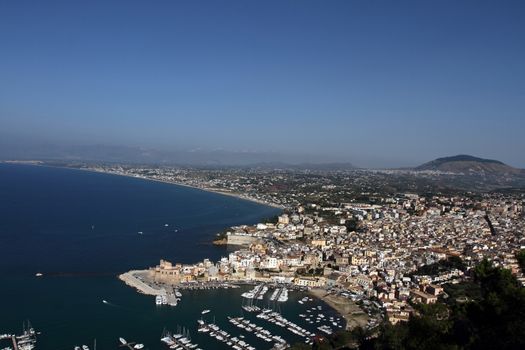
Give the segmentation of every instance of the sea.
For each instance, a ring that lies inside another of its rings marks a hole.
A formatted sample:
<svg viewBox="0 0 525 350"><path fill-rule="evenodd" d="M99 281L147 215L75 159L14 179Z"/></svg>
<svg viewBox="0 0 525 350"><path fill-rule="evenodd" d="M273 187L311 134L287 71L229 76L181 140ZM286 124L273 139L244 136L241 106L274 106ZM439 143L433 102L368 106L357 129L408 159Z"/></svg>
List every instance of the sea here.
<svg viewBox="0 0 525 350"><path fill-rule="evenodd" d="M229 255L228 248L211 244L215 235L229 226L255 223L280 213L279 209L236 198L182 186L122 176L55 167L2 163L0 167L0 333L21 333L23 322L29 321L38 332L37 350L72 350L75 346L84 344L96 349L120 349L119 337L145 345L144 349L156 350L165 349L159 338L165 330L175 332L184 330L201 349L232 349L206 334L197 332L197 321L202 317L236 336L243 335L245 341L258 349L270 349L273 345L237 328L228 322L227 316L243 316L292 343L305 341L301 337L243 311L241 293L252 288L198 290L182 291L182 299L176 307L154 305L154 297L140 294L119 280L117 275L132 269L144 269L157 264L161 258L174 262L193 263L208 258L214 261ZM324 314L326 319L338 314L321 300L313 299L302 304L298 301L306 296L300 292L291 291L288 302L279 303L279 310L283 316L316 333L320 323L310 324L298 314ZM266 308L270 303L266 299L258 303ZM0 350L10 344L0 341ZM211 312L202 315L205 308Z"/></svg>

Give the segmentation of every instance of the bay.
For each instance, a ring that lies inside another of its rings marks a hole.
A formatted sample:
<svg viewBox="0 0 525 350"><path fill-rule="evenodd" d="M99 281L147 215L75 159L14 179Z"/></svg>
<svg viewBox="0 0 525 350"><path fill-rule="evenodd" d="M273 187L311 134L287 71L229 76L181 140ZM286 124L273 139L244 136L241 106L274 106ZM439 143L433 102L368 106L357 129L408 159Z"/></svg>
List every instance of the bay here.
<svg viewBox="0 0 525 350"><path fill-rule="evenodd" d="M74 345L91 344L96 337L98 349L118 349L118 337L144 343L148 349L161 349L160 336L164 328L174 331L185 326L191 333L192 339L204 349L225 349L229 347L196 331L196 322L204 308L212 310L206 317L215 317L218 325L237 335L241 332L227 322L227 316L239 316L242 312L240 294L249 287L232 290L185 291L179 305L174 308L154 306L153 298L139 294L116 278L119 273L132 269L141 269L156 265L161 258L176 262L192 263L207 258L215 260L228 254L227 248L212 245L211 241L216 233L229 226L241 224L252 224L279 213L278 209L239 199L186 187L126 177L68 169L14 164L0 164L0 332L20 332L23 321L29 319L41 333L36 348L46 350L72 349ZM336 314L322 302L315 300L304 306L297 303L297 299L303 297L302 293L291 292L290 301L281 306L284 316L314 330L313 326L305 324L297 315L310 307L323 306L328 316ZM271 324L259 324L292 342L302 340ZM247 333L247 341L259 349L272 347ZM37 272L43 273L44 277L34 277Z"/></svg>

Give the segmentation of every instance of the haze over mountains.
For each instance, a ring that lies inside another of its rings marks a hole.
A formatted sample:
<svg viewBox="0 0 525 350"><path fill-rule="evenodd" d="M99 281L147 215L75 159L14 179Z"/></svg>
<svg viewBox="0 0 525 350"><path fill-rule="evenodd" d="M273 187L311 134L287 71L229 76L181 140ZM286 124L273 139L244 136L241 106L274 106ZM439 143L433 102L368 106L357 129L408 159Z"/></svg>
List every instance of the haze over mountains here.
<svg viewBox="0 0 525 350"><path fill-rule="evenodd" d="M439 158L421 165L415 168L417 170L429 170L447 172L469 174L482 173L494 175L502 174L524 174L523 170L512 167L500 161L496 160L480 158L468 155L457 155L455 156Z"/></svg>
<svg viewBox="0 0 525 350"><path fill-rule="evenodd" d="M155 164L197 166L231 166L269 168L305 169L318 170L347 170L359 168L368 168L362 166L357 162L334 159L320 155L298 154L291 154L272 152L213 150L202 149L180 150L162 150L151 148L103 145L59 145L52 143L45 143L33 144L20 142L15 144L5 139L0 139L0 160L33 160L95 162ZM468 155L457 155L436 159L412 168L404 168L424 171L428 170L462 174L509 175L523 175L525 170L517 169L497 160L480 158Z"/></svg>

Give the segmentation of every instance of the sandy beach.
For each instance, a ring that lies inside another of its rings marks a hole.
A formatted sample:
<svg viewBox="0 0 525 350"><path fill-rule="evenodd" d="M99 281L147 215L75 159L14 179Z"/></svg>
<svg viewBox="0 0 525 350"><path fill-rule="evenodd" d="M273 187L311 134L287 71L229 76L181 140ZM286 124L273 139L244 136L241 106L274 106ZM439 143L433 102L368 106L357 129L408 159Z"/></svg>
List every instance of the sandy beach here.
<svg viewBox="0 0 525 350"><path fill-rule="evenodd" d="M368 315L356 304L350 300L346 298L327 293L325 289L309 289L309 294L324 301L338 312L344 317L347 322L346 329L349 330L359 326L363 327L366 326L368 319Z"/></svg>
<svg viewBox="0 0 525 350"><path fill-rule="evenodd" d="M130 175L131 174L124 174L94 169L88 168L79 168L61 167L64 168L73 169L113 175L122 176L151 181L186 187L204 191L232 197L257 203L263 205L280 209L284 209L284 206L250 197L240 193L230 192L218 189L206 187L202 186L202 187L174 181L162 180L147 177ZM36 165L40 165L42 164L33 164ZM44 164L42 165L48 166Z"/></svg>

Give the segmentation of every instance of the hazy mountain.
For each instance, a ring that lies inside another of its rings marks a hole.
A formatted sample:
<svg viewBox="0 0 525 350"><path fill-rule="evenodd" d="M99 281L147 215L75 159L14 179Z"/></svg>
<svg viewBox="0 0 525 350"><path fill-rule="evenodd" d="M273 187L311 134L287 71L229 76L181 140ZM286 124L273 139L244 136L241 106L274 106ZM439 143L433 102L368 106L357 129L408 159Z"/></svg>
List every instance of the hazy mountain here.
<svg viewBox="0 0 525 350"><path fill-rule="evenodd" d="M439 158L421 165L415 168L417 170L429 170L455 173L472 174L503 175L517 175L524 174L523 170L512 167L498 160L486 159L476 157L468 155L457 155L455 156Z"/></svg>
<svg viewBox="0 0 525 350"><path fill-rule="evenodd" d="M187 150L182 149L164 150L149 148L103 145L59 145L49 142L11 142L0 138L0 160L36 160L70 162L100 162L173 165L211 167L225 167L223 166L295 169L330 170L342 170L351 169L355 167L348 163L338 163L318 161L311 161L312 157L305 155L284 154L275 152L238 151L197 149Z"/></svg>

